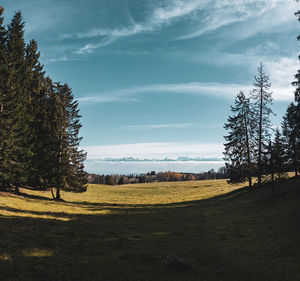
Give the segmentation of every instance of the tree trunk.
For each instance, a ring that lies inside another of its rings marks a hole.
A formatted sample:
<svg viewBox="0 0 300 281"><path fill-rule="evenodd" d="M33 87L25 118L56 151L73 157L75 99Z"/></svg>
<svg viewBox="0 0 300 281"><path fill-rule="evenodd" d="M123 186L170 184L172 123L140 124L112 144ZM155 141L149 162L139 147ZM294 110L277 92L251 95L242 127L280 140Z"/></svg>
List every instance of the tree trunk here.
<svg viewBox="0 0 300 281"><path fill-rule="evenodd" d="M258 187L261 187L261 181L262 173L261 169L262 169L261 165L262 151L262 120L263 102L263 90L261 87L261 92L260 109L259 127L259 143L258 160Z"/></svg>
<svg viewBox="0 0 300 281"><path fill-rule="evenodd" d="M60 200L61 199L60 192L60 188L56 188L56 200Z"/></svg>
<svg viewBox="0 0 300 281"><path fill-rule="evenodd" d="M252 178L250 174L248 178L249 184L250 189L252 186Z"/></svg>
<svg viewBox="0 0 300 281"><path fill-rule="evenodd" d="M55 197L52 187L50 188L53 199L55 199Z"/></svg>
<svg viewBox="0 0 300 281"><path fill-rule="evenodd" d="M17 184L15 187L15 193L18 194L20 193L19 186Z"/></svg>
<svg viewBox="0 0 300 281"><path fill-rule="evenodd" d="M246 137L247 154L247 160L248 168L249 176L248 174L249 187L252 187L251 169L251 163L250 148L248 132L248 124L247 119L245 113L244 116L244 122Z"/></svg>

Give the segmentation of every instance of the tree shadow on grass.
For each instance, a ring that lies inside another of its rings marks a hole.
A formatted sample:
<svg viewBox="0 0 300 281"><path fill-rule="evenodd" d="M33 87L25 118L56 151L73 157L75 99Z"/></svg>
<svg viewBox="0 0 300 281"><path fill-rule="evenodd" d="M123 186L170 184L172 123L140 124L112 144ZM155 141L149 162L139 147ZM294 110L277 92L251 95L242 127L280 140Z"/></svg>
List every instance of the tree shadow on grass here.
<svg viewBox="0 0 300 281"><path fill-rule="evenodd" d="M261 191L250 192L246 187L209 199L172 204L144 205L116 204L97 204L85 202L66 202L60 203L91 208L110 209L116 211L103 215L99 214L79 215L56 213L57 216L65 215L71 219L67 222L54 219L25 217L0 217L0 281L23 280L29 281L38 280L62 280L66 281L107 280L121 281L180 280L237 280L242 281L265 280L300 280L298 265L300 261L298 242L299 233L298 218L293 218L290 214L299 212L298 196L289 197L287 202L281 202L267 209L265 202L257 202L256 197ZM172 263L174 257L178 257L191 265L192 270L182 270ZM29 215L40 215L44 212L27 211ZM9 207L8 211L17 213L18 209ZM289 182L295 189L298 185L294 182ZM292 206L296 209L288 210L286 206ZM50 212L51 216L55 216L55 212ZM7 207L1 207L2 211Z"/></svg>

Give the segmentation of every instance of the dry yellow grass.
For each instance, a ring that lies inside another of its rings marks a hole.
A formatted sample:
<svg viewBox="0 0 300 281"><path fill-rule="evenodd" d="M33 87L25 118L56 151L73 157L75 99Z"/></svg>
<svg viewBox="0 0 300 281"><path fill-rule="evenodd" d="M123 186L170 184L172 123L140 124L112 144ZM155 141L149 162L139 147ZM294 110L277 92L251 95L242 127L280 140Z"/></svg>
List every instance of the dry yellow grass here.
<svg viewBox="0 0 300 281"><path fill-rule="evenodd" d="M56 202L52 200L51 191L37 191L24 189L20 189L21 193L28 195L24 197L11 194L8 198L4 192L0 198L0 206L6 207L0 211L0 214L6 216L18 216L50 219L69 220L65 215L94 214L108 214L113 212L111 210L95 208L77 203L98 204L122 204L126 208L137 205L148 205L171 204L204 199L230 192L239 188L243 185L231 185L227 184L226 180L208 180L204 181L178 182L170 182L116 186L100 185L89 185L86 193L76 193L62 192L63 202ZM18 209L17 213L12 210ZM29 212L34 211L35 213Z"/></svg>
<svg viewBox="0 0 300 281"><path fill-rule="evenodd" d="M226 180L186 182L176 182L115 186L90 185L87 192L82 194L62 193L62 198L66 201L56 202L51 199L51 193L21 189L22 195L15 195L11 193L0 193L0 281L79 280L149 281L154 280L162 281L197 280L228 281L279 280L291 281L300 280L299 266L300 262L299 243L300 230L299 225L300 201L299 180L291 179L287 182L275 185L276 197L272 199L270 186L254 191L238 186L227 185ZM191 265L191 269L183 268L174 261L174 256L182 259Z"/></svg>

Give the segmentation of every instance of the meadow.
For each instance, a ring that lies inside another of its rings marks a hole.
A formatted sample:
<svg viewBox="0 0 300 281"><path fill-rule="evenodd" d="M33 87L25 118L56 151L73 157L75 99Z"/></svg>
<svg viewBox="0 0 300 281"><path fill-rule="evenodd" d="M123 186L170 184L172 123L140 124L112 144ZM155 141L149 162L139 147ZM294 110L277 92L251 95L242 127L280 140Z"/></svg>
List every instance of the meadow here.
<svg viewBox="0 0 300 281"><path fill-rule="evenodd" d="M300 233L299 217L300 213L300 183L298 179L292 178L285 182L276 184L274 197L270 185L256 190L250 190L242 185L228 185L225 180L155 183L117 186L89 185L86 193L62 193L63 202L52 201L50 190L45 192L21 189L22 195L0 192L0 280L19 281L44 280L54 281L77 280L117 280L144 281L187 280L300 280L300 245L299 241Z"/></svg>

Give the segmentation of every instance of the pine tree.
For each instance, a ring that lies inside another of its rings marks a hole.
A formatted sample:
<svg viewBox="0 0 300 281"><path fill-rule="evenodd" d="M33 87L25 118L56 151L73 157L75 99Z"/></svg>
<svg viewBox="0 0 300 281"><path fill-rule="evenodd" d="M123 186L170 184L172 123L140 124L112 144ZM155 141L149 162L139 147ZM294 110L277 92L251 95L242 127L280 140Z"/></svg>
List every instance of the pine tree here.
<svg viewBox="0 0 300 281"><path fill-rule="evenodd" d="M273 144L270 137L267 145L264 150L262 157L262 163L263 171L264 175L271 175L271 181L273 184L275 180L275 176L274 159Z"/></svg>
<svg viewBox="0 0 300 281"><path fill-rule="evenodd" d="M298 104L300 101L300 70L298 70L296 75L293 77L295 77L295 81L291 83L293 84L292 85L296 87L294 94L295 94L295 100Z"/></svg>
<svg viewBox="0 0 300 281"><path fill-rule="evenodd" d="M28 127L26 111L27 109L28 95L26 82L27 77L24 54L25 50L24 31L24 24L22 20L21 12L17 12L14 16L8 28L7 48L8 56L8 76L5 93L8 97L6 103L6 108L9 113L7 124L9 131L9 135L7 141L8 145L6 158L9 162L8 166L9 176L9 183L15 187L16 192L19 192L19 186L26 183L28 175L25 171L28 171L28 159L30 152L26 147L28 132Z"/></svg>
<svg viewBox="0 0 300 281"><path fill-rule="evenodd" d="M272 165L277 179L280 179L286 177L287 167L287 156L286 151L284 145L284 141L282 136L278 128L275 132L275 136L272 149Z"/></svg>
<svg viewBox="0 0 300 281"><path fill-rule="evenodd" d="M293 119L294 117L293 127L294 135L292 141L294 142L290 142L291 148L293 152L293 163L296 177L297 175L299 170L300 164L300 70L298 70L295 76L295 81L292 82L292 85L296 87L294 94L295 94L295 100L296 104L293 109ZM299 10L294 14L298 17L298 21L300 21L300 10ZM298 36L296 40L300 40L300 36ZM298 57L300 61L300 54Z"/></svg>
<svg viewBox="0 0 300 281"><path fill-rule="evenodd" d="M28 172L29 174L28 185L45 188L46 184L45 177L46 177L44 169L46 163L45 147L46 124L47 108L47 82L44 76L43 66L39 62L40 53L38 51L38 45L35 40L31 40L29 44L26 46L25 57L28 84L27 92L29 93L29 97L27 105L27 120L29 127L28 133L29 133L27 140L28 142L26 146L31 152L31 156L28 162L30 170ZM52 137L48 135L47 137Z"/></svg>
<svg viewBox="0 0 300 281"><path fill-rule="evenodd" d="M52 93L50 106L51 118L52 119L51 126L52 137L49 146L51 148L50 155L52 166L51 168L53 177L51 181L56 187L56 193L55 197L58 201L60 198L60 191L62 190L80 192L86 190L87 176L84 170L84 162L86 155L83 151L78 148L81 139L78 135L81 127L79 120L80 117L78 107L78 102L73 100L73 95L71 90L67 84L61 85L60 83L56 83L55 88L55 92Z"/></svg>
<svg viewBox="0 0 300 281"><path fill-rule="evenodd" d="M257 169L256 173L258 178L258 186L262 186L261 185L263 170L262 163L263 151L270 136L270 132L271 126L270 115L274 113L270 107L272 103L272 94L269 90L271 86L270 80L269 76L263 71L263 66L260 62L260 66L257 68L258 73L255 77L254 88L251 93L251 98L255 101L253 109L254 109L255 118L257 121L257 125L255 131L255 158L257 165Z"/></svg>
<svg viewBox="0 0 300 281"><path fill-rule="evenodd" d="M244 182L247 178L248 180L250 188L252 184L252 176L253 164L251 146L252 141L253 125L254 125L250 103L249 99L245 97L244 93L240 92L237 96L235 100L235 106L231 106L231 110L234 114L233 116L229 116L228 121L229 122L225 124L224 128L229 131L229 135L223 137L228 142L224 144L225 148L224 156L225 155L226 166L229 170L230 180L231 183Z"/></svg>
<svg viewBox="0 0 300 281"><path fill-rule="evenodd" d="M284 143L287 152L288 162L288 167L294 171L297 177L299 169L300 153L300 129L299 125L300 117L300 110L299 105L294 105L296 104L292 103L287 108L285 116L283 117L282 128Z"/></svg>
<svg viewBox="0 0 300 281"><path fill-rule="evenodd" d="M9 133L6 120L8 114L6 106L6 101L7 97L6 92L6 84L8 72L8 61L6 45L7 39L7 31L3 24L4 20L3 14L4 12L4 8L0 6L0 183L4 188L7 183L6 181L8 177L7 168L6 170L7 164L6 154L7 140Z"/></svg>

